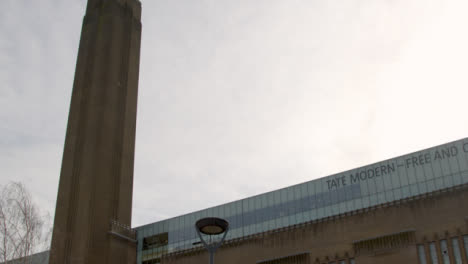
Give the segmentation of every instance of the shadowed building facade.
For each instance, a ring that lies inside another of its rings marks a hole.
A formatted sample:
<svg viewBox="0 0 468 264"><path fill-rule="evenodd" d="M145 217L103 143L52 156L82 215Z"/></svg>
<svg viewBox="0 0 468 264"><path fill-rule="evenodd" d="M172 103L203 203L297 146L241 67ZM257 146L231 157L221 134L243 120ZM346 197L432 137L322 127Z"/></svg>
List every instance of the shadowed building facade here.
<svg viewBox="0 0 468 264"><path fill-rule="evenodd" d="M141 31L141 3L137 0L88 0L85 17L84 16L78 55L61 170L49 264L135 263L135 234L130 228L131 222L134 154Z"/></svg>

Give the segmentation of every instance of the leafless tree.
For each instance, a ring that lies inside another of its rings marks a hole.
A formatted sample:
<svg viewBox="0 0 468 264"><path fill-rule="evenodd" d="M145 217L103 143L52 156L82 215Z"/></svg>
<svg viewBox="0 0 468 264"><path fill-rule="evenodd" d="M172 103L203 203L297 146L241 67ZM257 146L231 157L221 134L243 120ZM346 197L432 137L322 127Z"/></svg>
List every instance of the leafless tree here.
<svg viewBox="0 0 468 264"><path fill-rule="evenodd" d="M38 207L34 204L30 194L22 183L16 182L12 182L0 188L0 262L5 263L15 259L14 263L29 263L26 257L44 249L44 245L48 243L47 235L43 230L47 224L47 220Z"/></svg>

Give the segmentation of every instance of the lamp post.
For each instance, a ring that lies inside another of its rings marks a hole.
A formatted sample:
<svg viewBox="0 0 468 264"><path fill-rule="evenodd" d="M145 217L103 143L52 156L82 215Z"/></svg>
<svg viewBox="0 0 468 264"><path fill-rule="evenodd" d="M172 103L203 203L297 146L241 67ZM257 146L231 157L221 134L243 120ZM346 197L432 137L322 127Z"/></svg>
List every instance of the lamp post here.
<svg viewBox="0 0 468 264"><path fill-rule="evenodd" d="M204 218L197 221L195 225L196 230L199 237L201 241L210 254L210 259L209 264L213 264L214 254L216 250L220 247L227 235L229 228L229 223L225 220L220 218L212 217L207 217L209 218ZM211 242L211 236L224 234L221 239L222 240ZM210 236L210 241L208 244L202 237L201 233L205 234Z"/></svg>

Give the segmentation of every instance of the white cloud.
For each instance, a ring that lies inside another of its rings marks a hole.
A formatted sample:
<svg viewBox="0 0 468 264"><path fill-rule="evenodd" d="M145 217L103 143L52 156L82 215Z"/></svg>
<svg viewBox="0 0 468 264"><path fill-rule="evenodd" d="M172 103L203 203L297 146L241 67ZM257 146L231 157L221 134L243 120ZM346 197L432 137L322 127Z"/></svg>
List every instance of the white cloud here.
<svg viewBox="0 0 468 264"><path fill-rule="evenodd" d="M467 19L463 12L467 4L459 0L339 1L145 1L143 5L143 31L136 147L133 224L140 225L312 179L464 137L468 126L463 107L466 96L467 36L463 34ZM0 2L0 34L9 38L0 38L0 166L2 170L1 184L13 179L33 183L32 191L46 208L54 208L55 198L81 23L85 7L85 0L61 2L51 0L37 1L7 0Z"/></svg>

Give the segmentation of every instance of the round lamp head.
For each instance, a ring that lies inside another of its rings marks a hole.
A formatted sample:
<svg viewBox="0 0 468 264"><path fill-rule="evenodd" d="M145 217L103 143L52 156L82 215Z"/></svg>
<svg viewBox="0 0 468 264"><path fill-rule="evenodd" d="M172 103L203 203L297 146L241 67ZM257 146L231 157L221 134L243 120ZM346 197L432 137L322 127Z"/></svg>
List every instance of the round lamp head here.
<svg viewBox="0 0 468 264"><path fill-rule="evenodd" d="M229 225L227 221L223 219L219 218L211 217L207 217L209 218L204 218L197 221L196 224L196 228L202 233L208 235L216 235L224 233L228 228Z"/></svg>

